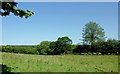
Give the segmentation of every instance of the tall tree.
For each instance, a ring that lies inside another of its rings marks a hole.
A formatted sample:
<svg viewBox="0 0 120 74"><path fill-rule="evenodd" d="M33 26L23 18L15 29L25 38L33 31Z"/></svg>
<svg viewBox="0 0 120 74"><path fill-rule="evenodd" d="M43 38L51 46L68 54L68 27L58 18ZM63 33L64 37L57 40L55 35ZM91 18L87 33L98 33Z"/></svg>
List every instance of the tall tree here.
<svg viewBox="0 0 120 74"><path fill-rule="evenodd" d="M0 15L2 16L6 16L10 14L11 13L12 13L16 16L18 16L22 18L24 16L26 18L30 17L33 13L34 15L34 12L30 10L25 11L21 9L17 8L17 4L19 3L15 2L14 1L14 0L11 2L3 2L0 0L0 10L1 8ZM7 0L3 0L5 1Z"/></svg>
<svg viewBox="0 0 120 74"><path fill-rule="evenodd" d="M82 32L83 36L83 42L84 42L91 45L91 51L93 54L92 50L93 52L94 50L93 46L95 42L100 41L104 41L106 37L105 38L105 33L103 28L101 27L99 26L101 25L99 25L94 22L89 22L89 23L84 25L86 26L83 28L83 34Z"/></svg>
<svg viewBox="0 0 120 74"><path fill-rule="evenodd" d="M69 53L73 51L71 51L72 40L70 39L66 36L64 37L59 38L61 37L59 37L57 41L51 43L50 45L50 49L54 50L54 54L57 55L65 53Z"/></svg>

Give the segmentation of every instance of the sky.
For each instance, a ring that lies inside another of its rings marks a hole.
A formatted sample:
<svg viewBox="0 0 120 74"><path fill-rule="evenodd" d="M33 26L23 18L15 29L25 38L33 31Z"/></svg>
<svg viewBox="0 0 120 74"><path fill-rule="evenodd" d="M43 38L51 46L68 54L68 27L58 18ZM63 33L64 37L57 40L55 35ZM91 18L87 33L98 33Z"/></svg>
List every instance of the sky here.
<svg viewBox="0 0 120 74"><path fill-rule="evenodd" d="M85 25L86 24L90 22L90 21L95 22L101 26L104 29L105 35L108 38L106 39L111 38L118 39L118 3L116 2L19 2L18 4L18 8L26 10L28 9L33 11L36 13L27 19L18 17L19 16L15 16L11 13L9 16L3 17L2 18L2 44L5 45L35 45L40 44L41 41L55 41L60 37L68 36L73 42L73 44L77 44L81 42L82 36L82 31Z"/></svg>

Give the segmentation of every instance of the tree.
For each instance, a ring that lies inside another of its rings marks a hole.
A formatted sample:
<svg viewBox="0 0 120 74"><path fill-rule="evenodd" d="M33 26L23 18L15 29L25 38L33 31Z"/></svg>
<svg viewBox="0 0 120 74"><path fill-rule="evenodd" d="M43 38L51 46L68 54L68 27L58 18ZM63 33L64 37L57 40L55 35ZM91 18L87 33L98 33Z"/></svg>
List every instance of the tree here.
<svg viewBox="0 0 120 74"><path fill-rule="evenodd" d="M73 49L73 53L76 53L74 54L79 53L79 54L83 53L83 49L82 45L76 45L76 48Z"/></svg>
<svg viewBox="0 0 120 74"><path fill-rule="evenodd" d="M118 55L120 55L120 40L118 40L118 46L117 44L118 50Z"/></svg>
<svg viewBox="0 0 120 74"><path fill-rule="evenodd" d="M103 54L108 54L107 45L108 45L107 42L103 41L99 41L94 43L94 48L95 48L94 52L99 52Z"/></svg>
<svg viewBox="0 0 120 74"><path fill-rule="evenodd" d="M115 53L113 54L117 54L118 50L118 47L119 41L114 39L108 39L107 42L108 46L107 44L107 50L110 54Z"/></svg>
<svg viewBox="0 0 120 74"><path fill-rule="evenodd" d="M43 41L39 44L41 45L37 45L37 50L39 53L40 54L48 54L50 50L50 47L49 49L50 42L48 41Z"/></svg>
<svg viewBox="0 0 120 74"><path fill-rule="evenodd" d="M59 54L57 55L64 53L69 53L73 51L71 51L72 49L71 50L72 40L70 39L66 36L61 38L59 37L57 41L49 45L52 45L50 47L54 48L54 55L55 54ZM56 47L54 47L54 46L55 46Z"/></svg>
<svg viewBox="0 0 120 74"><path fill-rule="evenodd" d="M96 52L101 52L103 54L109 54L107 53L113 54L117 54L118 52L119 45L118 47L119 41L118 40L112 39L108 39L107 41L103 41L95 42L94 46L95 44L94 48L95 46Z"/></svg>
<svg viewBox="0 0 120 74"><path fill-rule="evenodd" d="M92 54L94 50L93 46L95 42L100 41L104 41L105 39L106 38L104 33L106 32L102 32L105 30L101 28L100 25L99 25L94 22L90 22L87 24L85 24L85 28L83 28L83 34L82 32L83 36L83 41L86 43L91 45L91 50Z"/></svg>
<svg viewBox="0 0 120 74"><path fill-rule="evenodd" d="M54 54L56 49L57 49L57 41L52 41L54 42L51 42L49 46L51 51L50 55L51 54Z"/></svg>
<svg viewBox="0 0 120 74"><path fill-rule="evenodd" d="M12 13L16 16L18 16L22 18L24 15L25 17L26 18L27 18L31 16L33 13L34 15L34 12L30 10L25 11L21 9L17 8L17 4L19 3L15 2L14 1L14 0L11 2L1 2L1 0L0 1L0 7L1 5L0 9L2 9L2 11L0 11L0 15L2 16L6 16L10 14L11 13Z"/></svg>

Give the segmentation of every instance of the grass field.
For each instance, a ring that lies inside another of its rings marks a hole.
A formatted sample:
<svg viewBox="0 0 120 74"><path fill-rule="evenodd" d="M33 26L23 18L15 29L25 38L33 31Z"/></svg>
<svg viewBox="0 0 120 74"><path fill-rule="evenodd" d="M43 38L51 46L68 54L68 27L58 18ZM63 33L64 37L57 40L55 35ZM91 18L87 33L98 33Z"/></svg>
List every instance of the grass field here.
<svg viewBox="0 0 120 74"><path fill-rule="evenodd" d="M6 53L2 53L2 62L3 64L9 66L7 67L15 68L11 71L14 72L118 72L118 56L112 55L34 55L22 54Z"/></svg>

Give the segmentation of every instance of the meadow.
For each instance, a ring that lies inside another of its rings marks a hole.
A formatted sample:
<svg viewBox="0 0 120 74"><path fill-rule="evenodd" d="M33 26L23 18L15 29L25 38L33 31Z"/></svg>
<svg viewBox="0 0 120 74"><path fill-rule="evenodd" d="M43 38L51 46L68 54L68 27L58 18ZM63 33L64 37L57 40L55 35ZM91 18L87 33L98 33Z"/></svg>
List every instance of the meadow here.
<svg viewBox="0 0 120 74"><path fill-rule="evenodd" d="M0 52L1 55L2 53L2 63L3 65L7 65L9 67L13 68L12 71L13 72L118 72L118 56L116 55L39 55L23 54L18 54L12 53Z"/></svg>

